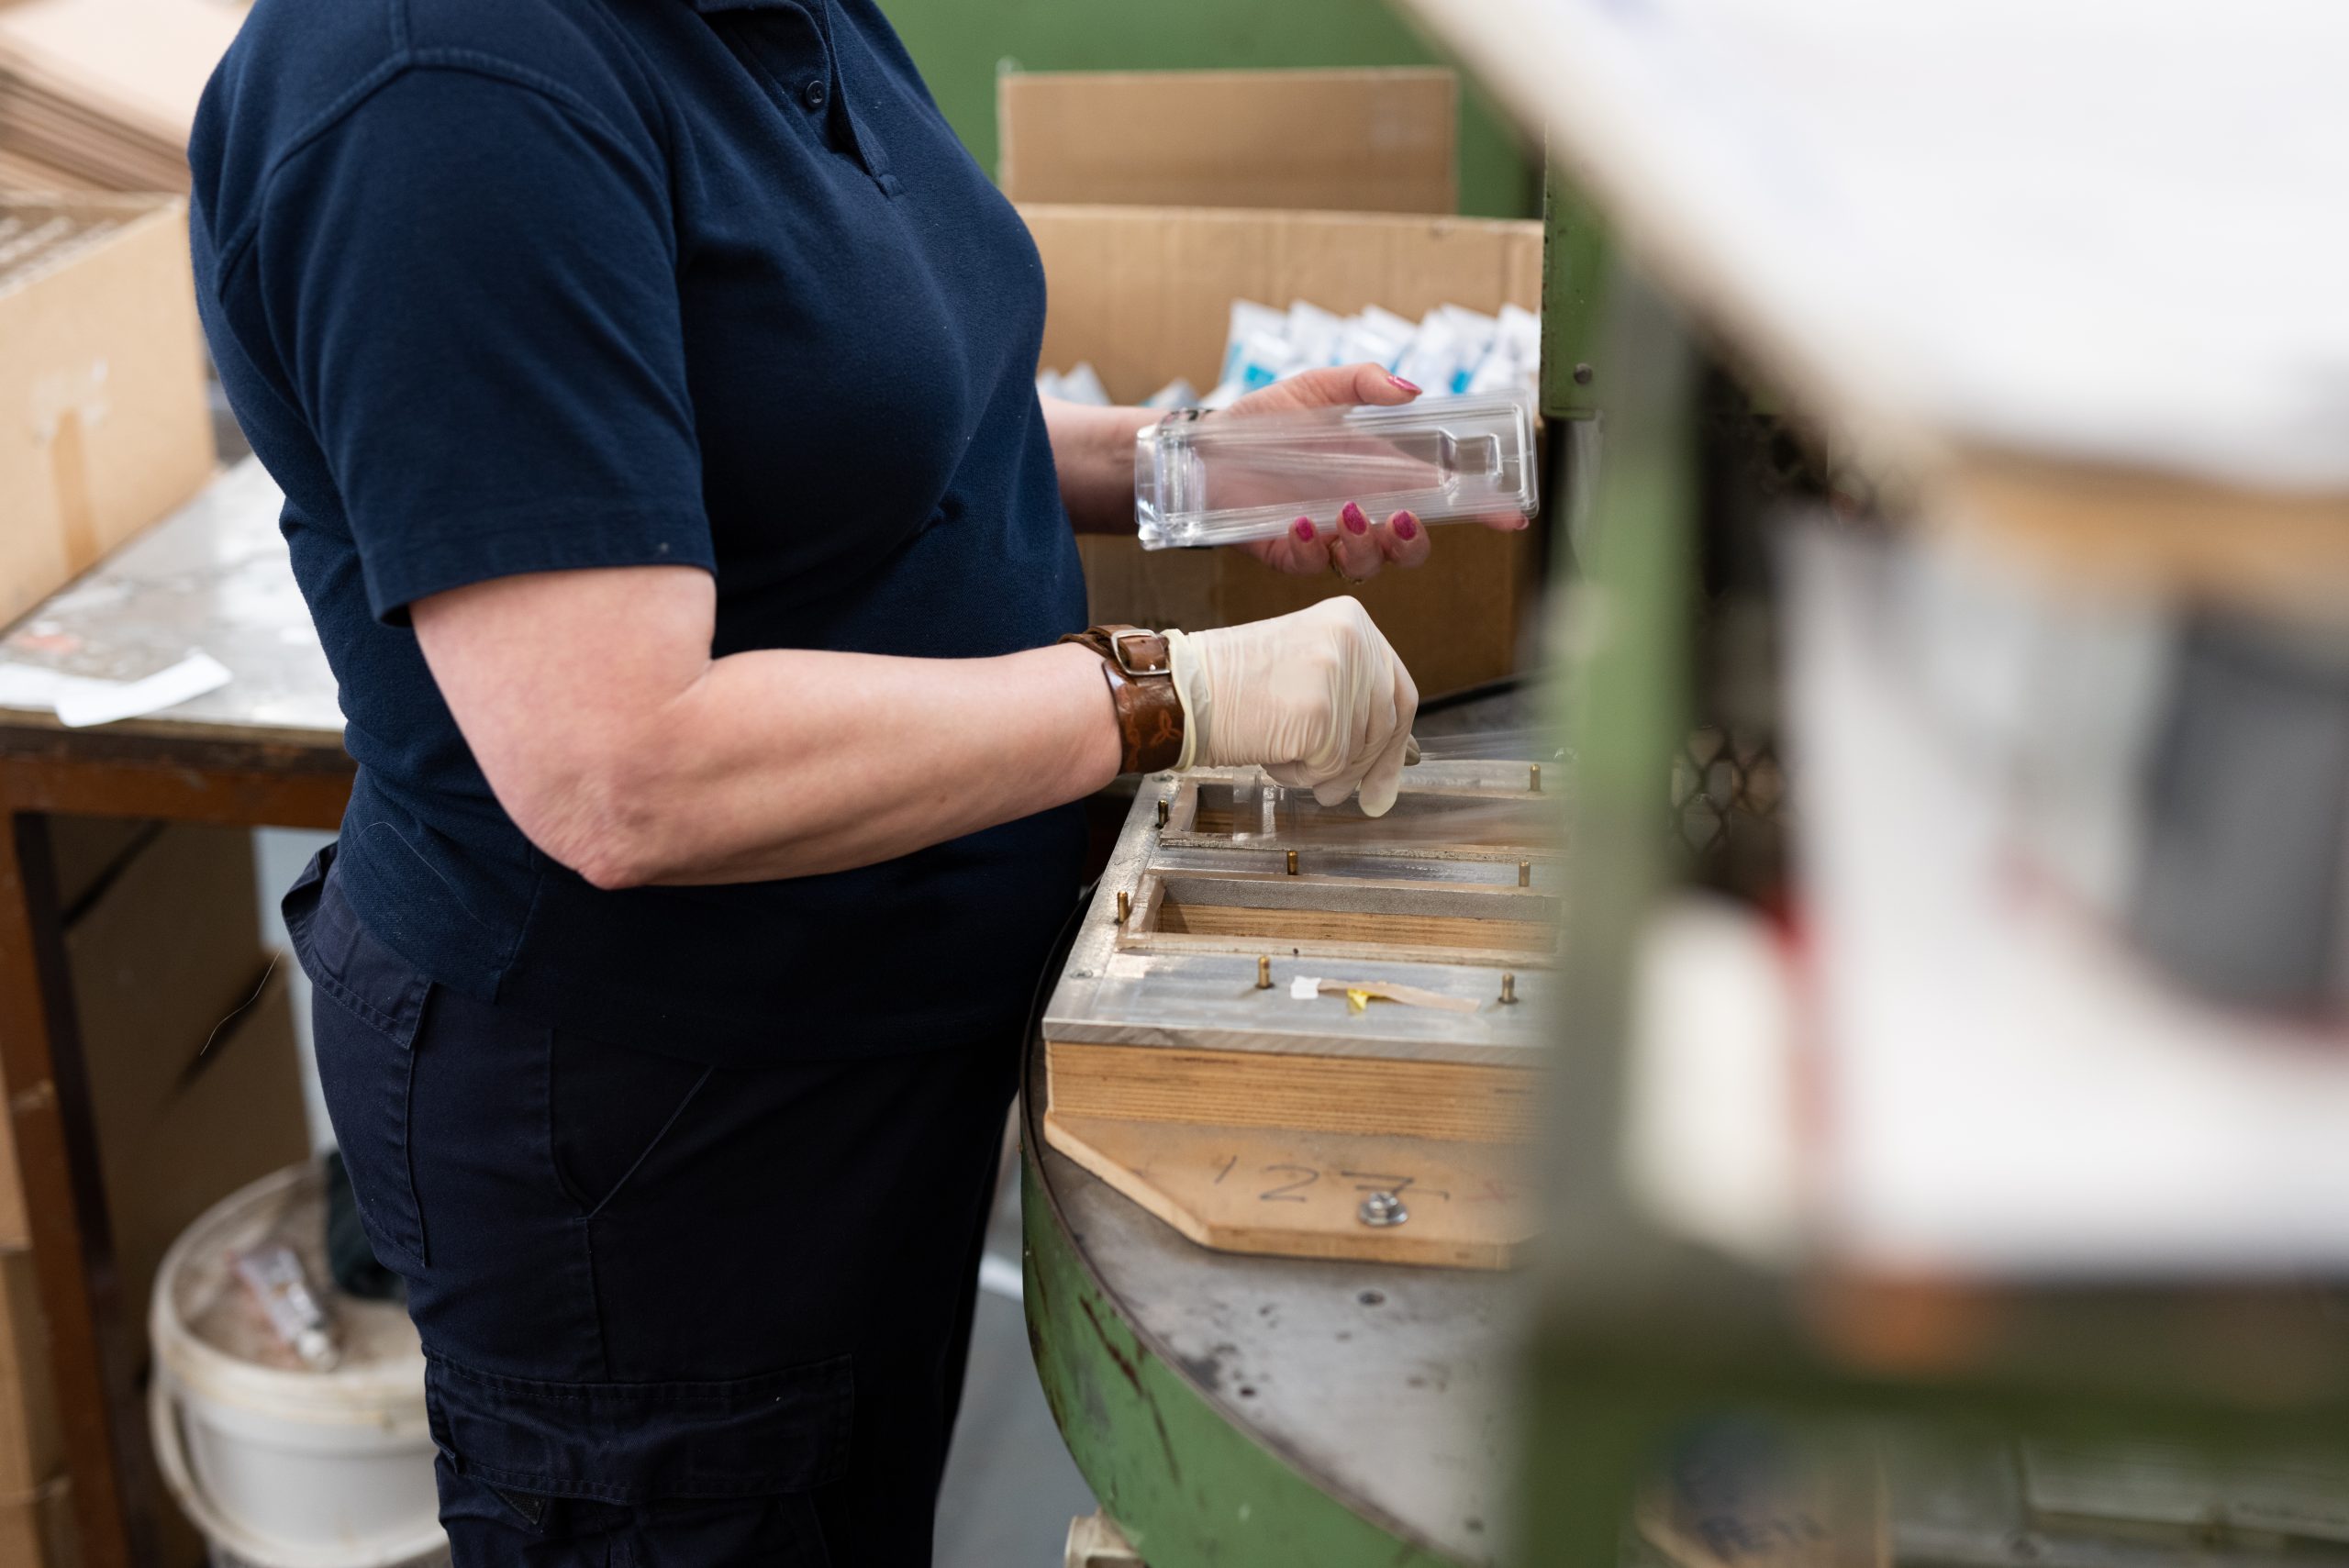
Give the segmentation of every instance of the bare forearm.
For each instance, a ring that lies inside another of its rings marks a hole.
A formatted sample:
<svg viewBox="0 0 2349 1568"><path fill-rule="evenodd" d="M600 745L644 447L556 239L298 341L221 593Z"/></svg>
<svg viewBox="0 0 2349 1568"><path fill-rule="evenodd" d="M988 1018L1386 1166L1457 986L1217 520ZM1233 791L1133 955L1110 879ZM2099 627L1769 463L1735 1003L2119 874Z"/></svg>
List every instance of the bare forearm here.
<svg viewBox="0 0 2349 1568"><path fill-rule="evenodd" d="M1098 659L1080 647L1052 647L994 659L932 661L800 651L753 651L718 660L651 722L641 768L626 780L627 800L606 803L630 863L590 873L611 883L714 884L806 875L868 864L1080 798L1117 774L1120 746Z"/></svg>
<svg viewBox="0 0 2349 1568"><path fill-rule="evenodd" d="M710 575L690 568L638 567L530 574L484 582L427 597L412 606L417 638L436 680L498 800L538 849L601 886L739 882L809 874L875 862L1084 796L1116 776L1121 752L1115 713L1097 656L1069 644L985 659L929 660L789 649L709 656L717 598Z"/></svg>
<svg viewBox="0 0 2349 1568"><path fill-rule="evenodd" d="M1129 407L1103 407L1045 398L1042 403L1063 502L1076 532L1130 534L1133 530L1133 460L1135 433L1159 416L1154 410Z"/></svg>

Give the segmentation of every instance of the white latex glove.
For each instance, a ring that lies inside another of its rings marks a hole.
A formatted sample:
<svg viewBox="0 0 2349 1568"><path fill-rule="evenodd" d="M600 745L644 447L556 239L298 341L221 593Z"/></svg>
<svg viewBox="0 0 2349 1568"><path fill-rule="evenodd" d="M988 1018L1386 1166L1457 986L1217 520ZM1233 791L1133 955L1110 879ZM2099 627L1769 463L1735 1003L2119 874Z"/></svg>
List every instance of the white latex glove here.
<svg viewBox="0 0 2349 1568"><path fill-rule="evenodd" d="M1174 680L1185 709L1185 747L1176 767L1259 765L1285 787L1310 788L1323 806L1340 805L1359 787L1362 809L1373 817L1386 814L1397 798L1418 702L1417 687L1389 644L1356 600L1340 595L1286 616L1197 634L1167 631Z"/></svg>

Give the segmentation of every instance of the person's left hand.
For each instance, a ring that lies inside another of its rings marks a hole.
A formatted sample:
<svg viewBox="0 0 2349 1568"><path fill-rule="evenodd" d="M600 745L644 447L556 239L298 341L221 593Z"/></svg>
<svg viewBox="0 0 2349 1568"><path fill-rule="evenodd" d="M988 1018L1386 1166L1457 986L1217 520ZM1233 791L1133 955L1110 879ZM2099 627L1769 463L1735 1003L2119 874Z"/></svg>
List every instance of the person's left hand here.
<svg viewBox="0 0 2349 1568"><path fill-rule="evenodd" d="M1341 513L1339 531L1324 538L1303 517L1281 538L1250 541L1237 546L1275 569L1294 574L1314 574L1334 567L1347 580L1359 583L1376 575L1386 564L1413 568L1426 562L1432 547L1428 528L1409 511L1399 511L1384 519L1372 518L1351 502ZM1305 371L1236 399L1212 417L1237 417L1330 406L1408 404L1421 395L1419 387L1392 375L1375 362ZM1514 516L1488 520L1495 528L1522 528L1524 520Z"/></svg>

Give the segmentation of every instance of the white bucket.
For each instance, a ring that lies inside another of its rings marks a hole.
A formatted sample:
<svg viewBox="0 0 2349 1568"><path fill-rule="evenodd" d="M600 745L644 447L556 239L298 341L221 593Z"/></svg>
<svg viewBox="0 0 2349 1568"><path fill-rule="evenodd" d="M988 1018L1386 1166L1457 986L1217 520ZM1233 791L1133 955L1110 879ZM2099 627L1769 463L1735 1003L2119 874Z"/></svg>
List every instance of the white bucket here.
<svg viewBox="0 0 2349 1568"><path fill-rule="evenodd" d="M334 1296L343 1358L331 1373L303 1369L275 1345L245 1306L228 1261L234 1251L273 1239L295 1249L322 1294L330 1294L324 1257L325 1187L323 1169L314 1162L278 1173L231 1195L202 1217L176 1241L159 1269L149 1323L156 1360L149 1410L160 1468L176 1500L211 1541L215 1561L266 1568L379 1568L445 1561L425 1404L423 1356L417 1334L400 1306Z"/></svg>

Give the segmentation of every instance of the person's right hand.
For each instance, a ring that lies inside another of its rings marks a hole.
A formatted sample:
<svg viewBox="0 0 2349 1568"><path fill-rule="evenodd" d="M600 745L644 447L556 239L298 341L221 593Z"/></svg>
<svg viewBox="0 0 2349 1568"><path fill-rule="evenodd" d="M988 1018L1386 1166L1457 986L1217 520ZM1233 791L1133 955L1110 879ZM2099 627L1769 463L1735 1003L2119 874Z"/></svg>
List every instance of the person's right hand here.
<svg viewBox="0 0 2349 1568"><path fill-rule="evenodd" d="M1397 799L1419 698L1409 673L1358 601L1340 595L1286 616L1217 630L1167 633L1174 678L1185 709L1186 739L1180 767L1259 764L1282 786L1311 789L1322 806L1338 806L1359 786L1362 809L1372 817L1384 815Z"/></svg>

